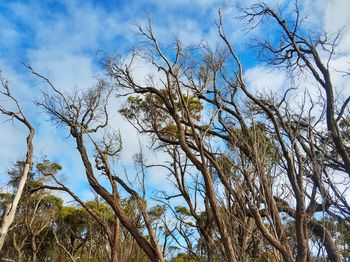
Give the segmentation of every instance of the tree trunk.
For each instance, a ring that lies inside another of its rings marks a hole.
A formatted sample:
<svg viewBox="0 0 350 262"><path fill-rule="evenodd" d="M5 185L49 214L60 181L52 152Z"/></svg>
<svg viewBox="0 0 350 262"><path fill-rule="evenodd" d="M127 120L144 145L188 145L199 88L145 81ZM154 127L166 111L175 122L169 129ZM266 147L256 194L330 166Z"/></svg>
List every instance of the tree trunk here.
<svg viewBox="0 0 350 262"><path fill-rule="evenodd" d="M323 242L324 246L326 250L329 261L339 262L343 261L343 257L337 246L334 242L331 235L327 229L322 225L313 221L309 221L309 226L312 230L312 232L320 238Z"/></svg>
<svg viewBox="0 0 350 262"><path fill-rule="evenodd" d="M3 246L10 227L14 220L17 208L27 180L29 171L32 164L33 156L33 143L32 143L35 132L35 129L31 125L28 120L22 112L18 105L19 112L20 110L20 115L10 112L5 111L4 115L5 114L9 115L14 117L25 125L30 130L26 139L26 146L27 150L26 155L25 164L15 196L11 204L7 206L3 216L3 220L1 221L0 234L0 252ZM17 99L11 97L16 101L18 106ZM12 97L11 96L8 92L8 96Z"/></svg>
<svg viewBox="0 0 350 262"><path fill-rule="evenodd" d="M36 262L37 260L37 250L36 239L35 235L32 235L31 238L31 251L32 255L31 253L32 259L31 257L32 262Z"/></svg>
<svg viewBox="0 0 350 262"><path fill-rule="evenodd" d="M118 248L120 240L119 238L120 230L119 226L119 222L118 218L115 218L115 222L113 230L113 234L114 240L113 238L113 243L110 243L111 253L111 262L117 262L119 261L118 256Z"/></svg>
<svg viewBox="0 0 350 262"><path fill-rule="evenodd" d="M140 247L152 262L163 262L165 261L159 249L158 243L152 243L155 245L151 245L148 241L130 219L127 214L124 210L120 202L113 197L105 188L98 183L94 175L93 168L88 156L84 143L82 134L77 132L75 128L71 128L71 132L72 136L76 139L77 148L85 168L87 178L90 185L96 193L102 197L111 207L121 223L128 231L136 241Z"/></svg>
<svg viewBox="0 0 350 262"><path fill-rule="evenodd" d="M111 246L111 262L118 262L118 259L117 252L115 244L114 246Z"/></svg>
<svg viewBox="0 0 350 262"><path fill-rule="evenodd" d="M18 204L24 189L25 184L27 180L29 171L30 169L30 164L26 162L23 173L21 177L19 185L13 201L13 202L9 204L6 208L5 213L3 219L1 223L0 234L0 250L1 250L5 241L8 232L10 227L14 220Z"/></svg>

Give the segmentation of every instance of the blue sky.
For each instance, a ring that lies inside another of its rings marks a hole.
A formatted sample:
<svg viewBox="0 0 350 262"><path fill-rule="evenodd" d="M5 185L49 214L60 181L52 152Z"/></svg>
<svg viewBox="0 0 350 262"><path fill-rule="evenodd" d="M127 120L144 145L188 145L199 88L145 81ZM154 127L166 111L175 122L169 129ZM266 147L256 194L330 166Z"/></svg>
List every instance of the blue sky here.
<svg viewBox="0 0 350 262"><path fill-rule="evenodd" d="M249 46L250 39L246 31L242 30L244 23L236 18L240 1L184 0L177 0L96 1L78 0L46 1L32 0L20 1L8 0L0 2L0 68L4 77L10 80L14 94L18 97L37 131L35 139L35 154L37 158L44 156L63 165L63 174L68 185L86 199L91 196L78 155L71 138L67 138L68 132L63 128L58 128L50 123L47 116L40 111L32 102L40 96L40 90L46 88L41 81L31 75L22 63L30 64L37 71L46 76L58 87L63 90L69 90L74 87L85 88L94 85L97 76L105 75L99 63L99 54L101 50L107 54L118 53L127 56L131 48L139 44L140 38L136 33L136 24L144 25L149 17L161 44L168 45L177 37L187 44L197 44L202 40L213 46L218 42L218 36L215 21L217 17L217 10L221 7L225 16L224 20L227 32L238 51L246 70L245 76L251 87L257 90L265 89L275 91L283 87L286 76L280 72L273 72L255 59L256 55ZM344 26L342 43L339 47L340 51L334 62L334 69L347 69L350 58L350 19L348 13L350 9L350 1L345 0L321 1L305 0L301 1L308 16L306 25L333 32ZM6 169L19 157L24 155L25 144L25 129L13 122L0 122L0 183L4 184L6 180ZM115 109L114 121L115 127L121 130L124 148L120 163L127 167L132 166L132 155L137 152L140 139L145 146L148 139L138 136L133 128L117 114ZM148 181L152 188L170 187L164 172L158 170L150 173ZM258 28L250 34L259 37L272 34L272 28ZM166 160L165 156L147 151L147 159L151 162L155 160ZM335 81L340 89L350 90L344 78L338 77ZM145 76L150 67L143 65L138 72L140 78ZM288 1L278 0L269 2L274 5L278 3L288 7ZM256 1L250 0L244 3L248 5Z"/></svg>

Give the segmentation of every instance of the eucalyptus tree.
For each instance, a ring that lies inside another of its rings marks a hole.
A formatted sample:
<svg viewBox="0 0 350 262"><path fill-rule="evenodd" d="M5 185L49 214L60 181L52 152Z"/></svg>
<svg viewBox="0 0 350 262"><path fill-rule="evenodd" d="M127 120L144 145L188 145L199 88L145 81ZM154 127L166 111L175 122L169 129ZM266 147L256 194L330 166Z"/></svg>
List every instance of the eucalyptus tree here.
<svg viewBox="0 0 350 262"><path fill-rule="evenodd" d="M0 252L4 243L10 227L13 222L15 218L17 208L22 194L31 168L33 163L33 141L35 130L30 121L24 112L22 107L17 99L11 92L10 87L10 83L6 80L0 75L1 89L0 93L2 97L6 98L6 100L2 101L0 105L0 113L4 115L10 119L13 119L24 125L28 130L28 134L26 138L26 156L21 167L21 174L19 178L19 182L14 190L12 200L7 205L2 214L1 220L0 231ZM12 110L7 108L15 108Z"/></svg>
<svg viewBox="0 0 350 262"><path fill-rule="evenodd" d="M140 192L135 190L132 186L113 170L111 161L117 157L122 149L121 139L119 133L113 130L109 125L110 118L108 108L108 102L112 93L112 89L105 80L100 79L96 86L83 90L76 90L70 93L64 93L57 88L50 80L36 72L30 66L29 68L33 74L42 79L47 83L50 88L50 92L43 92L43 96L42 100L37 102L38 106L42 107L51 117L53 121L59 125L67 127L71 136L75 142L83 164L85 169L87 181L91 187L112 209L116 217L120 223L130 234L151 261L164 261L164 256L147 212L147 205L144 186ZM132 215L128 213L123 203L123 198L119 191L121 189L130 196L131 201L135 204L135 208L140 215L141 220L145 227L140 227L139 223L133 220ZM106 188L98 177L98 174L107 179L110 189ZM117 261L117 254L113 251L111 261ZM93 158L90 156L89 151L91 147L94 152ZM144 182L144 176L139 180ZM147 231L147 235L143 234Z"/></svg>
<svg viewBox="0 0 350 262"><path fill-rule="evenodd" d="M104 201L103 210L108 209L108 219L102 216L99 209L83 201L51 174L56 185L39 185L32 193L44 188L64 191L71 195L97 223L109 245L111 261L138 260L164 261L172 248L180 247L186 254L179 253L176 259L219 261L267 260L284 261L311 261L316 257L310 243L317 243L318 251L325 250L329 261L342 261L345 248L338 245L331 226L318 218L322 216L336 220L345 227L349 227L350 210L345 186L349 181L350 164L349 135L349 97L342 100L336 97L330 64L335 53L339 35L330 41L326 34L310 33L303 27L300 7L296 4L293 17L288 17L264 4L258 4L242 10L242 16L251 28L272 26L277 30L272 39L267 38L257 42L258 52L270 69L277 67L290 75L289 87L274 95L259 93L253 90L246 78L244 65L224 29L223 18L220 11L216 28L222 44L213 49L207 46L185 47L177 40L170 50L159 43L151 25L139 28L145 46L130 56L106 59L105 69L113 81L112 86L101 78L93 88L63 92L46 78L29 67L33 74L45 81L50 88L36 104L47 112L56 124L66 127L78 150L90 186ZM151 136L154 148L165 151L172 161L148 166L162 166L170 175L178 193L162 192L157 195L157 200L167 207L157 206L151 209L147 205L144 163L139 178L141 190L137 190L113 168L112 161L118 157L122 149L121 136L111 128L109 100L115 93L114 86L122 96L128 96L126 105L119 111L139 132ZM70 260L76 261L75 253L80 247L76 240L69 244L64 238L68 236L75 238L73 231L67 232L61 227L68 221L63 219L52 232L56 242ZM29 129L27 158L25 162L27 176L32 160L32 139L34 132L16 100L11 96L7 84L3 81L4 93L18 106L19 114L1 108L1 112L24 123ZM293 96L300 95L300 88L295 84L300 76L308 78L317 87L318 97L309 87L305 87L304 97L299 106L293 100ZM139 81L135 71L136 63L140 60L153 66L157 74L149 75L146 82ZM91 251L94 247L91 239L81 235L79 240L89 242ZM181 198L183 206L172 206L172 200ZM137 248L127 247L137 243Z"/></svg>
<svg viewBox="0 0 350 262"><path fill-rule="evenodd" d="M36 173L31 169L28 174L28 177L20 199L15 217L5 242L2 259L4 260L12 258L16 258L16 261L39 261L46 259L49 255L49 250L53 247L52 243L51 224L58 216L63 205L62 200L46 191L32 193L31 189L42 184L42 181L36 177ZM13 187L17 187L21 181L22 171L25 164L20 160L9 173ZM7 200L10 204L13 201L7 198ZM6 203L6 199L2 199L5 203Z"/></svg>
<svg viewBox="0 0 350 262"><path fill-rule="evenodd" d="M274 23L278 29L278 41L266 39L258 43L261 55L273 66L283 66L290 74L297 73L313 79L321 94L315 97L307 87L301 107L294 106L290 96L300 91L293 83L277 97L252 92L245 78L243 64L225 32L220 12L217 27L223 46L213 50L209 47L185 48L178 40L170 52L159 43L150 25L138 28L146 44L141 50L126 58L117 57L106 60L106 68L116 85L128 94L132 93L121 113L142 133L148 134L157 142L156 146L170 150L175 147L187 158L186 164L177 164L176 154L170 154L175 161L170 167L176 179L176 184L180 194L186 202L193 217L198 222L189 196L188 189L183 182L189 175L185 172L176 174L188 164L201 175L204 198L207 202L206 212L211 214L212 228L217 229L212 240L197 223L200 234L204 237L209 247L219 251L217 256L228 261L242 260L244 255L240 250L242 244L229 222L233 220L242 223L237 214L252 218L255 227L275 259L287 261L310 261L314 258L309 245L310 236L314 235L323 243L329 260L342 262L342 256L335 239L324 225L317 220L318 214L329 215L346 222L349 218L347 201L340 184L336 182L335 175L348 181L349 149L346 140L346 127L340 122L348 120L348 98L342 103L334 97L334 89L329 65L335 51L338 35L332 41L318 33L309 34L302 26L299 5L295 6L294 17L286 17L264 4L258 4L244 10L242 18L247 20L252 27ZM149 75L146 82L137 81L135 74L135 60L151 63L159 75ZM291 243L291 235L286 229L285 215L294 222L296 241ZM233 205L238 212L228 219L226 211ZM215 186L217 182L225 192L225 198ZM226 165L221 163L226 156Z"/></svg>

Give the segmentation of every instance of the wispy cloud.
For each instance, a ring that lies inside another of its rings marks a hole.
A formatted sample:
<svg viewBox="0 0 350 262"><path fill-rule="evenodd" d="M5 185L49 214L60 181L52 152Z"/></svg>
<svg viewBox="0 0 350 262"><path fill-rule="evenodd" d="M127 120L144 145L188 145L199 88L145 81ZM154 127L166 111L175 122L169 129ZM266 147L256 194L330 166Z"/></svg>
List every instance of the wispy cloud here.
<svg viewBox="0 0 350 262"><path fill-rule="evenodd" d="M60 89L69 90L74 87L83 88L92 86L96 81L96 77L104 74L99 64L99 51L102 50L108 54L119 53L127 56L131 47L136 46L141 39L136 35L136 24L146 24L149 17L152 21L155 31L162 44L169 45L177 36L186 44L196 44L204 39L214 47L218 39L217 29L215 25L218 7L222 9L225 15L224 21L228 36L238 48L248 70L246 76L254 88L259 89L271 86L273 77L273 89L283 88L284 74L269 73L260 64L253 68L249 68L258 62L251 63L252 57L245 56L248 52L249 34L242 30L243 23L237 19L239 1L194 0L166 1L157 0L121 1L117 4L111 1L84 1L80 0L68 1L3 1L0 5L0 22L2 26L0 33L0 68L11 81L14 92L20 99L27 113L37 127L35 142L36 155L44 155L63 164L64 173L69 186L85 195L89 195L83 169L71 138L67 138L68 130L58 129L49 122L47 117L32 102L40 96L40 91L44 86L42 82L30 75L20 62L30 63L36 70L45 75ZM345 0L338 0L330 2L323 0L317 7L309 0L305 2L306 8L314 8L309 20L319 22L324 29L334 31L350 23L347 13L349 3ZM3 167L24 153L25 133L21 126L8 124L0 124L0 163ZM115 106L115 114L112 121L115 128L121 130L124 148L120 161L132 166L132 155L139 150L139 138L145 146L148 138L138 136L135 130L116 112L120 104ZM349 28L345 27L343 33L342 54L337 57L333 65L342 69L346 68L350 46L350 37ZM148 182L154 187L170 187L164 170L156 169L150 173ZM155 155L148 150L147 157L150 163L167 159L164 154ZM137 73L140 80L144 79L150 67L141 65ZM348 84L342 79L338 78L339 86L346 89ZM254 33L261 36L266 32L259 29ZM274 3L287 3L287 1L270 1Z"/></svg>

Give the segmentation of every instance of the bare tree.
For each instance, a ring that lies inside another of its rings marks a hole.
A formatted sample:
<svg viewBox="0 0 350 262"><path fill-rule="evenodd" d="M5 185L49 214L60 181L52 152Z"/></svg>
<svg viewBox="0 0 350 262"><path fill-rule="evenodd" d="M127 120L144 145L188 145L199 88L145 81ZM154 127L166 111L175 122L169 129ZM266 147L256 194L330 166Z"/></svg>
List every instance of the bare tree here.
<svg viewBox="0 0 350 262"><path fill-rule="evenodd" d="M21 106L17 99L11 94L10 89L9 82L5 80L0 76L1 78L2 91L0 91L3 96L9 99L11 103L15 106L15 111L7 110L4 105L0 105L0 111L2 114L7 116L18 121L27 127L28 133L26 140L26 156L18 185L12 201L6 208L2 216L1 224L0 229L0 251L2 248L5 240L8 233L10 227L14 220L16 212L17 207L24 189L26 182L28 178L28 174L31 168L33 161L33 139L35 130L28 119L26 115L25 115Z"/></svg>
<svg viewBox="0 0 350 262"><path fill-rule="evenodd" d="M147 211L147 207L144 194L140 194L125 182L120 176L116 175L110 165L110 159L117 157L121 149L121 139L118 133L108 129L109 115L107 108L108 100L111 95L111 89L104 80L100 80L96 87L83 91L78 89L70 95L66 95L60 91L47 79L30 68L35 75L46 81L51 89L52 93L43 93L43 100L37 104L46 110L57 124L66 126L70 129L70 134L74 139L84 165L88 181L93 190L107 202L111 207L121 224L132 236L151 261L164 261L162 251L159 245L154 231L148 217ZM121 196L119 192L118 185L128 194L133 198L140 212L148 234L149 241L140 230L137 224L134 223L128 213L124 209ZM96 170L110 182L111 192L104 187L98 180L96 176ZM88 139L95 151L94 159L95 165L92 164L84 138ZM112 261L117 261L116 253L112 253ZM94 135L99 135L102 137L98 143Z"/></svg>
<svg viewBox="0 0 350 262"><path fill-rule="evenodd" d="M43 80L49 88L37 104L47 112L56 124L67 127L80 155L89 185L107 204L114 218L107 221L93 208L83 201L50 172L45 175L51 177L56 185L40 185L32 191L43 189L61 190L71 195L98 224L99 235L94 239L83 238L90 243L87 259L91 258L92 249L102 253L112 261L123 261L146 258L159 262L177 253L179 260L212 261L228 261L259 260L308 262L317 259L344 261L348 245L340 246L337 237L343 231L334 229L336 224L350 230L350 206L347 199L350 169L349 144L349 98L338 99L332 80L330 65L340 34L331 39L326 34L310 33L303 29L300 7L296 4L293 17L283 17L283 13L264 4L257 4L243 10L242 19L248 21L249 28L274 22L279 33L271 40L267 37L257 43L259 55L270 67L286 71L291 78L286 89L272 94L253 91L245 78L245 67L224 28L223 18L220 12L217 23L218 34L222 44L213 49L205 45L185 47L178 41L168 49L158 42L151 24L138 28L143 41L141 47L130 56L107 59L105 67L112 80L112 86L102 79L92 88L66 93L55 87L48 79L29 68L33 74ZM142 151L135 159L139 166L137 179L139 188L129 181L128 173L118 174L112 166L122 149L121 136L110 127L109 101L115 90L122 96L127 96L127 102L120 112L138 131L151 137L153 148L167 153L170 161L146 165ZM155 199L162 204L149 208L145 182L146 168L163 167L174 187L174 192L157 192ZM4 94L19 108L17 113L0 108L2 113L29 125L17 101L11 96L7 83L3 81ZM139 60L153 65L155 73L142 82L137 80L135 66ZM55 240L66 257L74 261L74 244L64 243L65 232L60 236L53 231ZM317 87L313 93L307 85L301 93L302 83L297 83L298 76L306 76ZM20 237L14 234L13 239L19 258L22 254ZM34 238L32 242L33 261L38 248ZM296 95L303 96L299 105L292 99ZM28 139L28 150L32 150L31 141L33 133ZM106 245L102 248L97 246L101 238ZM26 163L31 164L31 158Z"/></svg>
<svg viewBox="0 0 350 262"><path fill-rule="evenodd" d="M326 91L326 99L313 97L306 91L304 105L297 110L291 106L287 96L296 89L293 85L279 98L251 92L244 78L243 66L232 45L227 38L223 27L221 14L219 14L218 31L225 46L214 50L206 47L190 48L183 48L180 42L176 42L171 56L166 56L155 36L151 24L139 30L147 43L143 51L137 53L127 62L119 58L107 60L106 69L118 85L134 95L129 97L127 105L120 111L140 132L149 134L158 142L157 147L171 147L178 146L192 164L202 175L205 197L208 201L207 214L211 213L223 248L224 258L228 261L235 261L240 259L238 250L241 245L230 231L230 220L222 210L226 210L232 204L247 217L253 218L256 227L274 255L275 259L289 261L312 261L312 253L309 246L310 234L317 236L322 242L331 261L342 261L342 256L337 246L324 225L316 220L315 213L332 214L332 210L339 210L338 202L342 201L346 205L344 199L329 191L326 173L332 168L324 162L336 163L347 173L347 164L348 152L335 120L335 106L328 65L324 65L318 52L318 44L324 49L327 42L309 42L300 36L299 8L295 11L296 19L293 29L288 29L284 20L271 9L264 5L256 5L244 11L245 17L251 24L256 17L271 16L282 29L281 39L288 45L280 50L272 50L272 46L266 43L263 47L278 57L273 59L276 63L284 57L289 68L298 67L303 71L305 66L311 72L316 81ZM140 58L145 59L158 70L159 76L149 76L147 83L136 82L133 70L134 61ZM285 213L292 219L296 233L295 243L290 241L291 236L286 230ZM214 187L216 176L226 191L227 205L222 201L223 197ZM191 207L181 179L177 178L177 186L181 195ZM325 118L331 137L323 136L321 125ZM200 115L203 108L211 108L210 115L203 121ZM226 155L230 156L227 161L234 171L226 168L219 161ZM333 153L336 157L330 156L329 148L321 146L332 141L335 145ZM176 178L177 166L173 162L172 167ZM231 219L238 219L237 214L231 213ZM314 113L318 109L322 112L314 118ZM346 100L341 108L348 106ZM286 190L278 190L281 185ZM333 51L335 44L330 44Z"/></svg>
<svg viewBox="0 0 350 262"><path fill-rule="evenodd" d="M244 11L244 17L250 21L255 26L265 18L271 19L280 27L280 36L279 41L272 42L266 41L259 43L263 54L266 54L266 59L271 63L277 65L286 65L288 69L307 69L314 79L322 88L325 94L326 116L327 129L330 133L337 152L343 162L344 169L350 175L350 156L349 151L343 138L340 131L339 122L344 116L344 111L349 104L350 98L346 98L344 102L337 108L334 87L332 81L330 65L332 58L335 54L341 33L341 29L332 39L325 33L317 33L309 34L302 30L302 18L300 14L300 8L296 0L294 11L295 17L291 24L287 23L287 19L283 19L276 11L270 8L265 4L257 4L252 6Z"/></svg>

